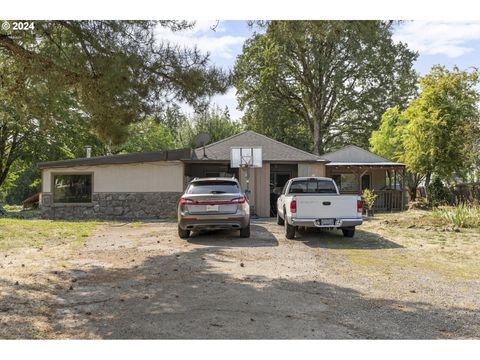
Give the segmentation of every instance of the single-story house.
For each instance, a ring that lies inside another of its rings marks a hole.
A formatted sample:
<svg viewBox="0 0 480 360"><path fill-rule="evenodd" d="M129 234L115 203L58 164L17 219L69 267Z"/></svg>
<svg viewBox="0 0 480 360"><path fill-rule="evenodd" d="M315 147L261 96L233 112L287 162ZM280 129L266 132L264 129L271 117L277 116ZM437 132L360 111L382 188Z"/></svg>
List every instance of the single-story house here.
<svg viewBox="0 0 480 360"><path fill-rule="evenodd" d="M39 167L42 171L42 188L40 204L44 217L56 219L78 219L91 218L114 219L151 219L175 216L178 200L190 180L196 177L237 177L245 190L246 184L246 168L231 168L230 158L232 147L260 147L262 151L262 167L249 169L250 201L253 211L259 217L273 216L276 196L288 179L298 176L331 176L337 181L343 193L360 193L363 188L368 187L383 192L404 193L396 176L397 171L403 171L404 165L384 159L358 147L350 146L335 152L318 156L293 147L252 131L245 131L230 137L197 149L184 149L82 158L39 163ZM390 197L383 197L380 208L399 211L403 206L403 202L392 202Z"/></svg>

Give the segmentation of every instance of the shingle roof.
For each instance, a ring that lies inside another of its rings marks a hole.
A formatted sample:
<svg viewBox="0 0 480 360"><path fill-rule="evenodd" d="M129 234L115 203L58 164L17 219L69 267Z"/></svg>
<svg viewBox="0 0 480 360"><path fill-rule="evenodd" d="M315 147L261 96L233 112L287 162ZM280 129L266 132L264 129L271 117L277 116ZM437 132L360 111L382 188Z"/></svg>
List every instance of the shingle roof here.
<svg viewBox="0 0 480 360"><path fill-rule="evenodd" d="M170 160L182 160L191 158L192 150L190 149L179 149L175 150L162 151L148 152L143 152L127 154L123 154L83 158L70 159L57 161L42 162L38 164L39 169L46 168L68 167L73 166L89 166L93 165L116 164L138 163Z"/></svg>
<svg viewBox="0 0 480 360"><path fill-rule="evenodd" d="M360 165L364 164L379 165L403 165L403 164L394 162L354 145L349 145L339 150L322 155L322 157L330 161L329 165Z"/></svg>
<svg viewBox="0 0 480 360"><path fill-rule="evenodd" d="M208 160L216 160L229 161L231 148L240 146L251 147L262 146L262 155L263 161L288 161L311 162L328 162L323 158L275 140L253 131L245 131L214 143L205 146L205 150ZM197 159L202 159L203 155L203 146L194 150L194 153Z"/></svg>

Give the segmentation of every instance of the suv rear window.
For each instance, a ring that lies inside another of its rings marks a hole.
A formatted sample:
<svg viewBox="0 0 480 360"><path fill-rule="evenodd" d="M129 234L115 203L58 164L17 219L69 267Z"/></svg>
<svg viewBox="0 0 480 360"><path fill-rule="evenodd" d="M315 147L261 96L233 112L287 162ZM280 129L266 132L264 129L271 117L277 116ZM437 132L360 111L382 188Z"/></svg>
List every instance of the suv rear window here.
<svg viewBox="0 0 480 360"><path fill-rule="evenodd" d="M311 180L301 180L293 181L289 189L289 193L328 193L337 194L336 189L333 182L329 180L321 180L313 179Z"/></svg>
<svg viewBox="0 0 480 360"><path fill-rule="evenodd" d="M190 184L190 185L186 192L188 194L212 194L233 193L240 193L240 188L236 182L228 181L198 181Z"/></svg>

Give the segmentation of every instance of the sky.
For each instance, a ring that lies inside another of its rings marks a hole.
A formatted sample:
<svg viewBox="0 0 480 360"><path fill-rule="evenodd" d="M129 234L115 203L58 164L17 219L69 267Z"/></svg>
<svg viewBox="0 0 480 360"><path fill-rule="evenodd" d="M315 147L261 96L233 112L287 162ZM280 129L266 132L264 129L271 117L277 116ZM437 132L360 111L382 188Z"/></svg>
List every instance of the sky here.
<svg viewBox="0 0 480 360"><path fill-rule="evenodd" d="M411 21L401 23L394 28L393 41L406 43L410 49L419 52L419 57L413 66L420 75L427 74L433 65L440 64L451 68L456 65L461 69L465 69L469 67L480 67L480 22L424 21ZM203 21L197 21L192 29L175 33L159 28L156 35L158 39L169 41L173 43L188 47L196 46L202 51L210 54L211 63L226 69L233 69L236 58L241 52L244 41L253 34L246 21ZM239 119L243 113L237 109L237 103L233 86L226 94L214 96L211 100L211 104L215 104L223 108L228 107L232 119ZM184 104L183 111L190 112L193 110Z"/></svg>

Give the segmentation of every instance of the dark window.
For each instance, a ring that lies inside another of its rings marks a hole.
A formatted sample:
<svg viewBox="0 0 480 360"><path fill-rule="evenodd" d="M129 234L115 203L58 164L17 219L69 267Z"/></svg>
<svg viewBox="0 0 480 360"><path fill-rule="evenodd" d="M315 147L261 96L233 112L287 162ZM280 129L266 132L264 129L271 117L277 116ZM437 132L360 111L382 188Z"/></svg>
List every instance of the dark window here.
<svg viewBox="0 0 480 360"><path fill-rule="evenodd" d="M86 175L54 175L54 182L53 197L55 203L88 203L92 201L92 174Z"/></svg>
<svg viewBox="0 0 480 360"><path fill-rule="evenodd" d="M337 174L338 175L333 175L332 178L335 182L338 188L341 189L342 187L341 179L341 175Z"/></svg>
<svg viewBox="0 0 480 360"><path fill-rule="evenodd" d="M319 180L313 179L311 180L303 180L293 181L289 189L289 193L331 193L336 194L336 190L333 182L329 180Z"/></svg>
<svg viewBox="0 0 480 360"><path fill-rule="evenodd" d="M228 181L198 181L190 184L190 185L186 192L188 194L212 194L233 193L239 193L240 191L238 184L236 182Z"/></svg>
<svg viewBox="0 0 480 360"><path fill-rule="evenodd" d="M362 190L366 189L370 189L371 185L370 186L371 179L369 174L367 174L362 176Z"/></svg>

